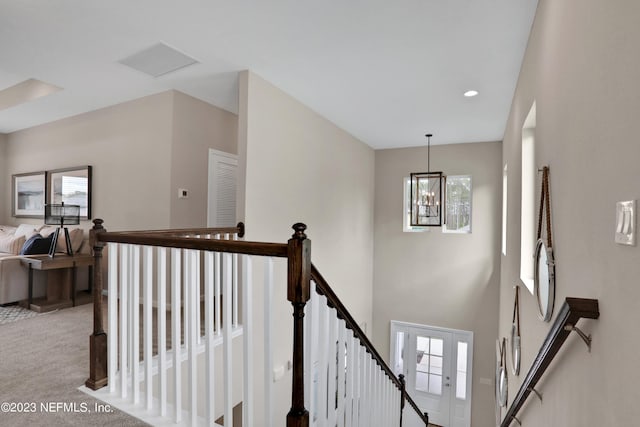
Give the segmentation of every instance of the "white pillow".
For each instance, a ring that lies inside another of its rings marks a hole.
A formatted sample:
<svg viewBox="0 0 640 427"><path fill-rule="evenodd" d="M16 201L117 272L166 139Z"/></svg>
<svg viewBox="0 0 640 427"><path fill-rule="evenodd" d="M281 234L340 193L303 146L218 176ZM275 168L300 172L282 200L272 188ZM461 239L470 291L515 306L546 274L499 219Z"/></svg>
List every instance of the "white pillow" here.
<svg viewBox="0 0 640 427"><path fill-rule="evenodd" d="M10 253L11 254L18 255L23 246L25 242L25 236L17 236L13 235L1 234L0 237L0 252Z"/></svg>
<svg viewBox="0 0 640 427"><path fill-rule="evenodd" d="M37 231L34 225L30 224L20 224L15 231L14 235L17 237L24 236L26 240L27 239L33 235L37 233Z"/></svg>

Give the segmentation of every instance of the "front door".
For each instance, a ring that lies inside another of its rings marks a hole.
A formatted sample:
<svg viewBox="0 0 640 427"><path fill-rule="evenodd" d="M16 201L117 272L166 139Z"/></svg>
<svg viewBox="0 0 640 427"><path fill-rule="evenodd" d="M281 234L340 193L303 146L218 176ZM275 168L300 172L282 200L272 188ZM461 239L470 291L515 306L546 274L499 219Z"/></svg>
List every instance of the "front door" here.
<svg viewBox="0 0 640 427"><path fill-rule="evenodd" d="M422 411L428 413L430 423L446 427L470 427L471 368L472 332L452 330L398 322L392 322L392 346L391 355L392 365L396 374L403 373L406 378L407 390Z"/></svg>

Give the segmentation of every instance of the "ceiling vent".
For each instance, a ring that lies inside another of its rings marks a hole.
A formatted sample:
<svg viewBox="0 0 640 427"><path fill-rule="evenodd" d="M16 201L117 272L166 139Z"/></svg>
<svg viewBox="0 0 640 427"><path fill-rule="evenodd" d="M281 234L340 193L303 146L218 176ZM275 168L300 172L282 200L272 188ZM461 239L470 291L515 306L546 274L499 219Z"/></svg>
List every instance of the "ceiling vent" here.
<svg viewBox="0 0 640 427"><path fill-rule="evenodd" d="M117 62L154 77L158 77L186 67L198 63L194 58L190 57L179 51L162 43L158 43L152 46L126 58Z"/></svg>

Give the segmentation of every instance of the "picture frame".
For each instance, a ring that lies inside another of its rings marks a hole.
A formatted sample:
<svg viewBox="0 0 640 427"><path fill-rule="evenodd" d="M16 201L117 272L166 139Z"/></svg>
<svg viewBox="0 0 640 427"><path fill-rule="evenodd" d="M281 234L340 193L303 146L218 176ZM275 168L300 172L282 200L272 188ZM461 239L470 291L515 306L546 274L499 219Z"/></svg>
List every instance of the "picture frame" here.
<svg viewBox="0 0 640 427"><path fill-rule="evenodd" d="M92 166L79 166L54 170L47 172L46 198L47 204L60 204L62 203L76 205L80 205L80 219L88 220L92 218L91 208Z"/></svg>
<svg viewBox="0 0 640 427"><path fill-rule="evenodd" d="M45 188L46 184L46 171L16 174L12 175L12 216L26 218L44 218L44 206L46 198Z"/></svg>

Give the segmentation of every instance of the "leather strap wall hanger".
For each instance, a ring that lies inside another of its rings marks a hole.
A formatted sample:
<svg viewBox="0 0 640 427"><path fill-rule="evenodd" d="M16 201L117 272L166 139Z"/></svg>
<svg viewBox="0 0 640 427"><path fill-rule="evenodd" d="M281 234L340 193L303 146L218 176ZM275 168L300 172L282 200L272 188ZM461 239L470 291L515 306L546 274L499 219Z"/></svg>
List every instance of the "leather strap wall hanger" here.
<svg viewBox="0 0 640 427"><path fill-rule="evenodd" d="M550 206L549 179L549 168L545 165L541 170L542 178L540 204L538 220L537 239L535 254L534 277L534 292L538 307L540 319L546 322L550 321L553 315L555 295L555 264L552 247L551 213ZM545 231L546 241L542 239L542 227L543 215L544 214L546 227Z"/></svg>
<svg viewBox="0 0 640 427"><path fill-rule="evenodd" d="M512 373L515 375L519 375L520 368L521 352L520 322L519 307L519 286L515 286L515 297L513 314L512 321L512 326L510 342L511 347Z"/></svg>

